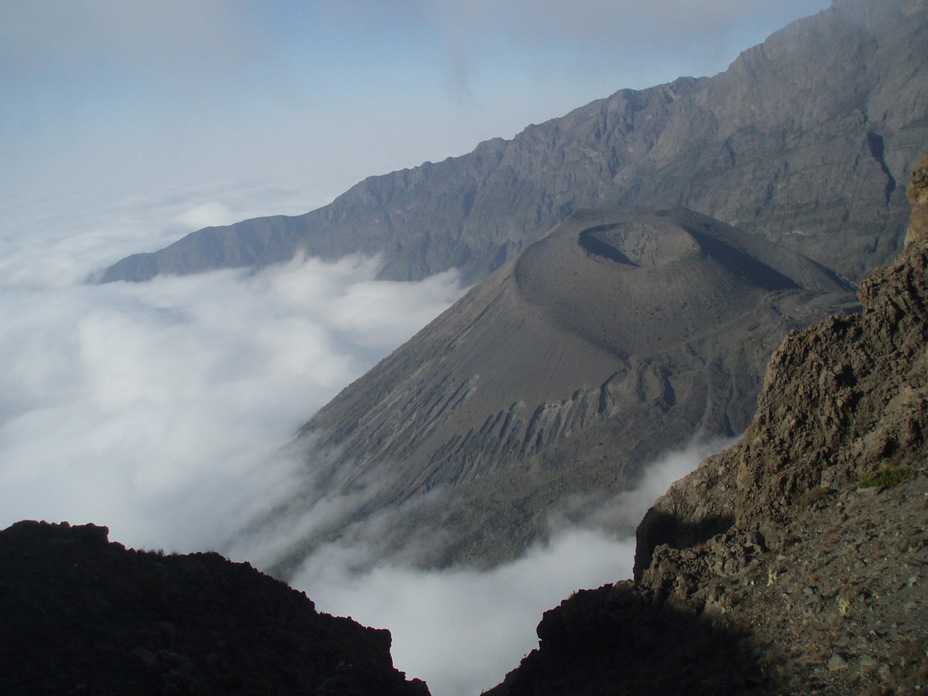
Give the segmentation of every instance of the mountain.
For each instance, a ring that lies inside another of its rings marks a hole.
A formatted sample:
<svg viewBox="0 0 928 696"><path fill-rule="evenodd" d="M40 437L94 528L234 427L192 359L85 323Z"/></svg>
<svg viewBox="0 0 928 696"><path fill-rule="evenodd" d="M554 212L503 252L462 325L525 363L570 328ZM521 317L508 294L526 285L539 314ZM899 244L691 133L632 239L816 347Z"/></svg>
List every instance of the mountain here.
<svg viewBox="0 0 928 696"><path fill-rule="evenodd" d="M633 486L644 466L669 449L684 447L694 435L732 437L749 423L768 356L789 329L801 327L854 301L850 286L836 274L801 255L684 208L660 209L633 207L577 212L488 278L398 350L344 390L303 427L296 444L302 450L309 484L293 493L290 511L279 511L266 526L301 527L325 505L340 500L339 513L297 538L275 571L284 575L321 541L363 533L365 523L389 513L390 525L378 525L377 545L381 555L413 544L430 549L424 562L433 565L463 562L490 564L513 558L545 533L549 514L574 500L602 500Z"/></svg>
<svg viewBox="0 0 928 696"><path fill-rule="evenodd" d="M789 336L771 360L758 411L742 440L676 483L656 503L639 526L635 580L578 593L545 615L538 629L541 645L486 696L539 696L569 692L581 696L621 693L678 694L918 694L928 682L928 407L928 157L924 155L909 186L912 215L906 246L895 262L870 274L860 285L861 314L832 318Z"/></svg>
<svg viewBox="0 0 928 696"><path fill-rule="evenodd" d="M828 10L792 24L741 55L726 72L711 78L687 78L641 91L623 90L541 125L532 125L510 141L499 139L484 142L468 155L364 180L323 208L296 217L274 216L200 230L157 252L133 255L96 274L97 281L146 280L160 273L185 274L225 267L258 267L289 260L297 251L328 259L357 254L382 257L384 279L418 279L456 266L470 283L481 279L539 239L550 228L579 209L625 205L684 206L797 250L853 279L896 255L901 244L907 211L899 181L904 181L928 137L928 8L924 0L836 0Z"/></svg>
<svg viewBox="0 0 928 696"><path fill-rule="evenodd" d="M178 555L129 550L108 540L108 528L22 521L0 532L0 692L9 696L44 694L123 694L132 696L280 694L284 695L429 696L423 681L409 681L391 665L389 631L362 627L351 620L318 613L307 597L245 564L233 563L214 553Z"/></svg>

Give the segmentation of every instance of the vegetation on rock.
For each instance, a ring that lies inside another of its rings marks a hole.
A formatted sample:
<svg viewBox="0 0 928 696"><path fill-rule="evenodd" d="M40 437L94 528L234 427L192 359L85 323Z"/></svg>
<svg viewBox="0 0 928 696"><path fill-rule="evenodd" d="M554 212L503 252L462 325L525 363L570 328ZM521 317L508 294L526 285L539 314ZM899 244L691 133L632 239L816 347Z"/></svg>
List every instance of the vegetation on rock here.
<svg viewBox="0 0 928 696"><path fill-rule="evenodd" d="M899 467L891 466L882 468L878 470L862 476L858 482L858 487L863 489L870 488L878 488L882 490L893 487L909 479L915 474L914 470L906 467Z"/></svg>

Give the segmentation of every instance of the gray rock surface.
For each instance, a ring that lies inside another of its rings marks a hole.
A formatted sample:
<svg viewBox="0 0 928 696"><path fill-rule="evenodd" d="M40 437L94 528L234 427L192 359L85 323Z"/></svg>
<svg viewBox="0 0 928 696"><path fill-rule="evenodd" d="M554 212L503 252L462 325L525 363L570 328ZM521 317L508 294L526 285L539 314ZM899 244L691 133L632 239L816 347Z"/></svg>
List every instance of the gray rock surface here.
<svg viewBox="0 0 928 696"><path fill-rule="evenodd" d="M907 193L913 209L906 248L893 264L868 276L861 290L863 313L843 319L833 318L790 336L772 359L758 413L740 443L706 461L662 495L639 527L636 579L576 593L545 614L537 630L540 644L486 696L543 696L568 692L580 696L618 693L795 695L800 694L888 696L921 693L928 684L928 440L925 419L928 390L928 154L919 163ZM864 362L867 368L857 380L833 379ZM849 387L860 390L853 403L845 398Z"/></svg>
<svg viewBox="0 0 928 696"><path fill-rule="evenodd" d="M740 444L706 461L661 497L639 526L636 572L640 590L651 593L656 602L745 629L774 685L766 693L880 694L917 693L928 681L928 598L925 586L928 549L928 324L928 155L924 156L907 190L913 213L906 247L892 265L874 270L860 286L861 314L832 318L789 336L772 358L757 413Z"/></svg>
<svg viewBox="0 0 928 696"><path fill-rule="evenodd" d="M383 362L343 391L303 428L300 440L313 484L294 499L294 507L310 511L322 499L374 490L324 529L302 537L287 559L293 565L317 542L387 509L395 515L377 542L383 553L408 542L416 529L446 535L433 542L429 563L471 562L490 564L513 557L545 532L545 516L573 496L607 497L630 487L646 464L673 447L684 447L697 432L706 437L735 435L750 422L768 355L787 332L854 301L848 285L835 274L800 255L685 209L620 208L577 213L481 284Z"/></svg>
<svg viewBox="0 0 928 696"><path fill-rule="evenodd" d="M792 24L741 55L726 72L711 78L687 78L641 91L624 90L541 125L532 125L510 141L499 139L484 142L468 155L364 180L327 206L297 217L274 216L198 231L156 253L131 255L97 274L97 281L146 280L160 273L184 274L224 267L261 266L290 259L296 251L331 259L354 253L383 256L383 279L417 279L457 266L471 282L484 278L576 210L613 204L683 205L802 252L854 279L893 257L901 246L907 213L902 187L914 164L912 157L928 140L928 8L923 0L837 0L827 11Z"/></svg>

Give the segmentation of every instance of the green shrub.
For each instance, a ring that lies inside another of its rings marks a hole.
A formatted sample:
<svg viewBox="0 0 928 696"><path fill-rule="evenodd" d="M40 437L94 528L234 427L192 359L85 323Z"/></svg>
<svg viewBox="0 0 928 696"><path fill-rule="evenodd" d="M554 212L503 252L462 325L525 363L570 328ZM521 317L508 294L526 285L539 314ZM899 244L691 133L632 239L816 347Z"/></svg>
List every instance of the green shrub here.
<svg viewBox="0 0 928 696"><path fill-rule="evenodd" d="M800 506L804 508L809 508L817 502L827 497L834 492L833 489L820 486L816 486L808 490L800 496L799 501Z"/></svg>
<svg viewBox="0 0 928 696"><path fill-rule="evenodd" d="M906 467L895 467L891 466L882 468L861 477L858 483L858 488L872 488L877 487L881 490L891 488L911 478L914 474L914 470Z"/></svg>

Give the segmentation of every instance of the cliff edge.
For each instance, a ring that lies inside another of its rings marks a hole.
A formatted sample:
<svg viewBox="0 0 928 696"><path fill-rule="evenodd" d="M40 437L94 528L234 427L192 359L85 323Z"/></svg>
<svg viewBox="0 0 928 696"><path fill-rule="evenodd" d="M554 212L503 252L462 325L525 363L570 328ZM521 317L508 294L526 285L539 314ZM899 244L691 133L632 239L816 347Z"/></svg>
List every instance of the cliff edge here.
<svg viewBox="0 0 928 696"><path fill-rule="evenodd" d="M791 333L772 358L754 419L739 444L703 462L696 471L674 484L639 525L635 580L577 594L546 614L539 627L540 646L490 694L497 696L558 693L558 685L573 684L572 694L638 693L887 694L915 693L928 687L928 352L928 154L917 166L906 194L913 210L905 248L892 265L874 270L860 285L861 314L834 316L808 329Z"/></svg>

